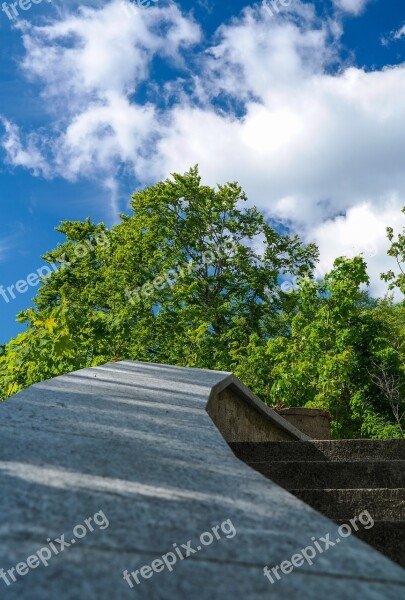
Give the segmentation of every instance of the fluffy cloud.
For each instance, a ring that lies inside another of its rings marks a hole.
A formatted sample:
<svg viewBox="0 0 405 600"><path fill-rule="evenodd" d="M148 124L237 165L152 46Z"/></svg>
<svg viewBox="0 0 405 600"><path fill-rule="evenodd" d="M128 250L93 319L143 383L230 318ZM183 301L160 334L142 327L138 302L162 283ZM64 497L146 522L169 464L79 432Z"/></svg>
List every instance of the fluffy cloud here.
<svg viewBox="0 0 405 600"><path fill-rule="evenodd" d="M370 1L371 0L333 0L336 7L345 12L352 14L356 16L359 15Z"/></svg>
<svg viewBox="0 0 405 600"><path fill-rule="evenodd" d="M397 231L401 231L405 224L405 218L398 208L405 204L404 197L400 198L388 195L388 197L383 198L380 205L373 205L368 202L350 208L344 216L328 220L321 224L312 231L312 237L318 245L322 259L319 268L320 274L328 272L337 256L345 256L350 257L362 254L366 260L372 285L372 291L377 295L382 295L387 291L386 284L379 279L381 273L391 268L395 269L396 265L394 259L387 259L387 251L390 245L386 236L386 225L390 225Z"/></svg>
<svg viewBox="0 0 405 600"><path fill-rule="evenodd" d="M237 179L248 193L249 198L267 212L269 216L290 226L308 240L318 241L323 261L327 263L337 255L350 253L352 245L369 255L375 291L383 291L377 275L392 266L386 255L385 225L403 226L400 210L405 203L405 175L402 162L405 146L405 64L372 72L353 67L330 68L337 63L341 22L330 18L319 21L311 4L296 1L289 11L272 20L262 7L246 8L240 16L216 31L215 44L192 56L192 47L201 41L200 28L174 5L141 11L132 19L122 15L122 7L116 0L100 9L86 9L74 16L68 15L44 27L23 26L26 54L23 66L28 76L41 83L53 127L46 138L29 138L25 147L11 128L6 143L10 161L45 172L41 148L47 145L48 171L71 178L102 173L104 186L112 192L112 208L116 209L117 186L113 175L116 163L124 163L143 185L199 162L204 179L210 184ZM166 60L184 73L183 81L174 76L163 81L149 81L154 58ZM364 2L339 2L352 12L359 10ZM195 72L190 74L184 57L186 52Z"/></svg>
<svg viewBox="0 0 405 600"><path fill-rule="evenodd" d="M29 81L40 83L46 108L51 117L51 125L47 136L42 136L42 142L48 146L49 171L73 180L79 176L91 176L107 172L109 177L117 162L135 162L137 156L145 154L156 132L156 107L153 101L134 102L132 98L138 93L140 86L148 80L153 59L158 56L168 61L172 66L182 64L181 49L199 41L200 33L196 24L182 16L175 5L162 8L141 9L130 3L114 1L100 8L80 8L78 14L69 13L48 25L38 26L25 22L20 27L26 52L22 67ZM11 162L38 170L40 159L31 139L18 138L16 129L9 125L4 146Z"/></svg>
<svg viewBox="0 0 405 600"><path fill-rule="evenodd" d="M19 128L4 117L0 117L0 122L3 126L4 132L2 143L9 164L30 169L34 175L41 175L45 177L49 176L49 169L46 161L38 148L41 141L35 134L29 134L26 138L24 148L21 142Z"/></svg>
<svg viewBox="0 0 405 600"><path fill-rule="evenodd" d="M405 36L405 25L399 29L399 30L394 33L394 39L400 39Z"/></svg>
<svg viewBox="0 0 405 600"><path fill-rule="evenodd" d="M379 273L391 267L391 260L386 257L385 225L405 225L400 210L405 203L405 174L402 163L405 147L405 65L369 72L352 67L331 75L327 66L335 58L331 36L334 30L329 24L318 25L309 12L293 22L282 23L268 22L251 10L240 21L222 28L218 44L212 49L205 76L205 92L244 100L244 116L222 114L209 107L180 106L173 110L170 125L158 144L158 154L154 163L156 175L186 168L190 163L200 162L203 176L211 183L237 178L252 199L271 216L289 225L306 239L319 242L323 262L330 262L333 257L350 253L351 246L361 240L360 250L369 254L368 248L376 248L376 256L369 256L373 278L373 291L381 293L385 285L379 281Z"/></svg>

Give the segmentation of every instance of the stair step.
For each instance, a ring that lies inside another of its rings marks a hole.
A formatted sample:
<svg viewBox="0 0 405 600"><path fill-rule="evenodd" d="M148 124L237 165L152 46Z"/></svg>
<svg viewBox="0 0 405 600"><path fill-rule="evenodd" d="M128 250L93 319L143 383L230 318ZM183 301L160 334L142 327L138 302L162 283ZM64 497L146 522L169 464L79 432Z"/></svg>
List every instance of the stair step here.
<svg viewBox="0 0 405 600"><path fill-rule="evenodd" d="M363 541L387 556L392 560L405 568L405 521L375 521L373 527L369 529L361 528L354 534ZM335 521L340 524L347 523L347 521Z"/></svg>
<svg viewBox="0 0 405 600"><path fill-rule="evenodd" d="M313 461L317 462L330 460L338 462L357 461L378 461L405 460L405 439L379 440L355 439L351 440L333 440L302 442L298 441L288 442L247 442L231 443L230 445L237 457L248 463L270 461Z"/></svg>
<svg viewBox="0 0 405 600"><path fill-rule="evenodd" d="M405 461L397 460L395 461L352 462L338 462L334 461L324 462L317 461L277 462L257 462L248 464L274 482L288 490L295 489L344 489L405 488Z"/></svg>
<svg viewBox="0 0 405 600"><path fill-rule="evenodd" d="M333 520L339 520L346 519L347 522L367 509L374 521L405 521L405 488L396 489L382 488L375 489L290 489L289 491L319 512Z"/></svg>
<svg viewBox="0 0 405 600"><path fill-rule="evenodd" d="M304 442L255 442L231 443L230 446L237 457L323 514L339 524L347 524L364 511L368 511L375 524L367 530L360 525L355 535L405 568L405 439L398 440L328 440Z"/></svg>

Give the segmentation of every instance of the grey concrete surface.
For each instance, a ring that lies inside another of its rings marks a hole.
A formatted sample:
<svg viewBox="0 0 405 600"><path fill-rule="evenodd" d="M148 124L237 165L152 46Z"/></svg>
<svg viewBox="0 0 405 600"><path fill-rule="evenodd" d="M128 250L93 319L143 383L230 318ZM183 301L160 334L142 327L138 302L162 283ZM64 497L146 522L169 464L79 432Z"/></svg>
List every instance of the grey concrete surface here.
<svg viewBox="0 0 405 600"><path fill-rule="evenodd" d="M396 461L327 461L301 461L293 462L289 461L267 462L256 462L251 464L255 469L283 487L290 489L344 489L405 488L405 461Z"/></svg>
<svg viewBox="0 0 405 600"><path fill-rule="evenodd" d="M125 361L80 371L33 386L0 405L0 569L10 569L62 534L71 541L73 528L102 509L110 524L103 531L97 528L42 566L32 569L8 587L0 578L1 598L24 600L125 600L131 598L157 600L211 600L302 599L331 597L335 599L397 599L405 594L405 571L352 535L316 557L312 566L305 564L272 585L263 575L263 565L275 567L327 533L334 541L338 526L236 458L205 410L212 390L230 374ZM123 570L136 571L190 540L195 549L202 533L230 519L237 534L228 540L224 535L183 561L178 560L171 573L166 569L130 588L123 579Z"/></svg>
<svg viewBox="0 0 405 600"><path fill-rule="evenodd" d="M348 440L333 440L323 441L313 440L297 444L293 442L276 443L272 442L243 442L231 443L230 445L237 456L242 460L249 463L269 461L273 462L280 461L378 461L405 460L405 443L403 439L379 440L352 439Z"/></svg>
<svg viewBox="0 0 405 600"><path fill-rule="evenodd" d="M277 410L277 413L298 429L304 432L313 440L331 440L331 416L328 411L321 409L297 407L291 407Z"/></svg>
<svg viewBox="0 0 405 600"><path fill-rule="evenodd" d="M323 514L334 520L343 520L359 514L366 509L369 511L375 521L384 521L405 522L405 488L347 489L293 489L289 488L289 491L314 508ZM405 536L403 541L405 547Z"/></svg>
<svg viewBox="0 0 405 600"><path fill-rule="evenodd" d="M373 527L367 530L360 528L355 535L405 568L405 440L360 440L345 440L274 443L263 442L255 443L231 443L231 448L239 458L300 499L338 524L350 522L352 518L366 510L371 514L374 522Z"/></svg>

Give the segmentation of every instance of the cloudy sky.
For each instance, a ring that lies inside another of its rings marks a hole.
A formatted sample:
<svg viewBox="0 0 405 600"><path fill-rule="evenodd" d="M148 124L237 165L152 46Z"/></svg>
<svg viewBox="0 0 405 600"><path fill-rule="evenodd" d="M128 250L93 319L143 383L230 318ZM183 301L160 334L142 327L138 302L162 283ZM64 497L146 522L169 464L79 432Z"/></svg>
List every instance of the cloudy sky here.
<svg viewBox="0 0 405 600"><path fill-rule="evenodd" d="M276 0L267 4L225 0L144 1L144 8L129 0L41 1L15 15L7 3L0 14L1 55L0 80L0 284L7 288L44 264L40 256L63 239L53 228L63 219L91 219L113 225L119 212L126 212L131 192L199 162L205 184L238 180L254 203L270 216L321 247L321 266L326 270L336 256L363 252L368 259L373 294L385 293L378 273L393 266L386 254L385 226L401 229L405 224L401 209L405 204L405 0ZM0 296L0 343L5 341L20 328L14 321L16 313L30 304L35 287L7 302Z"/></svg>

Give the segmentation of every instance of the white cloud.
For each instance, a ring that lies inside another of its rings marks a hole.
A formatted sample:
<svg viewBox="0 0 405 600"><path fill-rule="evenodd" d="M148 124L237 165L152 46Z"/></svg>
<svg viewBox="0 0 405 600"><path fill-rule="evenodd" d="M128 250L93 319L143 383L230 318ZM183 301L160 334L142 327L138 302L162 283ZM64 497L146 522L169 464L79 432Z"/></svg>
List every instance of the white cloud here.
<svg viewBox="0 0 405 600"><path fill-rule="evenodd" d="M106 178L104 182L104 187L110 194L110 203L111 213L115 218L118 223L119 221L118 215L119 213L119 183L115 178L111 176Z"/></svg>
<svg viewBox="0 0 405 600"><path fill-rule="evenodd" d="M333 0L336 7L345 12L347 12L356 16L362 13L366 6L371 0Z"/></svg>
<svg viewBox="0 0 405 600"><path fill-rule="evenodd" d="M45 171L40 149L47 143L50 172L70 179L98 174L111 194L111 209L117 210L116 164L121 162L134 172L143 185L200 162L203 179L211 184L238 179L251 200L271 216L290 225L306 239L318 241L324 262L347 251L347 244L361 240L365 247L377 246L376 257L370 257L376 289L381 290L377 274L392 267L385 255L385 225L403 226L400 210L405 203L405 172L402 165L405 148L405 64L372 72L350 66L331 73L330 65L337 62L341 27L339 20L318 20L311 4L296 1L290 10L271 20L262 7L249 8L217 32L214 45L191 60L198 66L188 80L183 50L189 51L202 38L197 25L174 6L144 10L133 19L122 17L122 7L115 1L98 10L87 8L75 16L67 15L44 27L23 26L26 53L24 66L27 76L41 83L53 126L45 137L30 139L26 148L11 128L7 148L11 162ZM156 56L183 68L185 83L173 76L162 83L149 81L152 62ZM346 10L360 10L360 2L346 2ZM173 105L165 101L176 97ZM137 96L142 85L142 100Z"/></svg>
<svg viewBox="0 0 405 600"><path fill-rule="evenodd" d="M6 152L7 161L14 166L18 166L30 169L34 175L41 175L45 177L49 176L49 171L48 166L38 147L40 140L35 134L31 134L26 137L25 144L25 149L21 142L19 128L7 119L0 116L0 122L3 126L4 130L4 134L0 139L1 144Z"/></svg>
<svg viewBox="0 0 405 600"><path fill-rule="evenodd" d="M148 79L152 60L158 55L173 64L182 64L181 49L198 41L200 36L199 28L191 21L183 17L175 5L163 8L138 9L128 2L113 1L102 8L81 8L79 14L65 16L45 26L34 26L26 21L20 25L26 53L22 66L29 80L41 83L43 96L48 111L52 116L52 126L47 143L51 150L49 170L70 179L92 175L102 171L113 171L117 161L135 161L136 156L146 153L151 136L156 135L156 106L151 102L135 103L130 99ZM31 151L24 154L23 147L24 138L20 141L16 129L10 130L5 146L12 162L38 169L39 158Z"/></svg>
<svg viewBox="0 0 405 600"><path fill-rule="evenodd" d="M200 40L200 30L192 20L183 16L174 4L162 8L152 5L149 9L136 7L133 3L115 0L101 7L78 7L75 15L64 8L58 18L43 26L35 26L28 22L20 22L17 26L21 31L26 54L21 66L28 80L41 85L43 99L51 124L45 135L21 134L16 126L6 120L6 135L2 141L10 163L32 169L35 174L61 176L71 181L83 176L101 178L104 187L110 191L111 209L115 217L118 207L118 187L114 178L117 165L121 163L134 166L138 157L146 155L150 149L151 140L158 135L158 112L151 93L151 101L134 102L133 98L142 84L148 87L151 65L156 56L175 66L183 66L182 49L194 44ZM47 147L47 163L39 148Z"/></svg>
<svg viewBox="0 0 405 600"><path fill-rule="evenodd" d="M324 72L331 55L327 48L327 31L311 29L301 31L296 25L277 25L269 32L265 22L252 20L250 15L244 21L223 29L221 41L213 51L217 58L209 64L206 87L233 95L256 98L246 102L246 114L239 118L218 112L209 107L197 108L186 102L172 110L172 118L158 146L162 166L155 160L156 176L195 162L201 162L205 174L211 181L238 176L249 189L251 197L283 219L292 219L297 225L308 226L346 210L356 201L364 201L371 195L379 199L388 188L404 190L405 178L401 163L405 139L405 108L402 101L405 91L405 65L378 72L367 72L351 67L334 76ZM217 77L220 72L228 74L221 81Z"/></svg>
<svg viewBox="0 0 405 600"><path fill-rule="evenodd" d="M312 237L318 245L322 257L321 270L325 273L332 267L334 259L339 256L351 257L362 254L366 260L371 281L371 290L373 294L381 296L387 291L386 283L380 279L380 274L390 269L395 270L397 266L394 259L387 258L387 251L391 245L386 236L386 228L388 224L394 228L396 232L401 232L405 226L405 216L401 213L400 209L405 203L403 199L392 196L381 199L381 205L373 205L366 202L349 209L346 215L332 220L328 220L317 227L312 233Z"/></svg>
<svg viewBox="0 0 405 600"><path fill-rule="evenodd" d="M403 26L393 34L394 39L400 39L403 37L405 37L405 25Z"/></svg>
<svg viewBox="0 0 405 600"><path fill-rule="evenodd" d="M13 224L13 227L8 226L8 229L13 231L13 233L4 236L0 238L0 262L4 262L10 258L16 252L16 248L22 236L25 236L27 232L24 224L18 221Z"/></svg>
<svg viewBox="0 0 405 600"><path fill-rule="evenodd" d="M402 27L396 30L394 30L385 35L381 36L381 44L386 47L390 46L393 42L397 42L402 39L405 35L405 25L402 26Z"/></svg>
<svg viewBox="0 0 405 600"><path fill-rule="evenodd" d="M327 73L328 62L333 56L327 26L318 28L310 18L295 23L273 23L271 27L249 10L244 19L222 29L219 43L211 52L205 88L214 93L227 93L245 99L246 113L239 118L220 113L209 107L199 108L184 104L173 111L170 125L158 145L158 158L154 161L155 177L186 168L189 164L200 163L203 177L210 183L238 179L252 200L273 217L290 224L307 240L320 242L322 259L327 260L346 251L346 243L335 244L336 238L361 239L365 247L377 245L379 255L373 258L373 281L380 292L378 273L392 267L391 260L385 256L385 226L402 222L400 210L405 203L405 175L401 158L405 152L405 65L369 72L351 67L333 75ZM367 206L370 214L379 225L378 231L369 227L368 220L354 217L364 214L357 208ZM326 230L331 252L327 251L328 243L320 234Z"/></svg>

